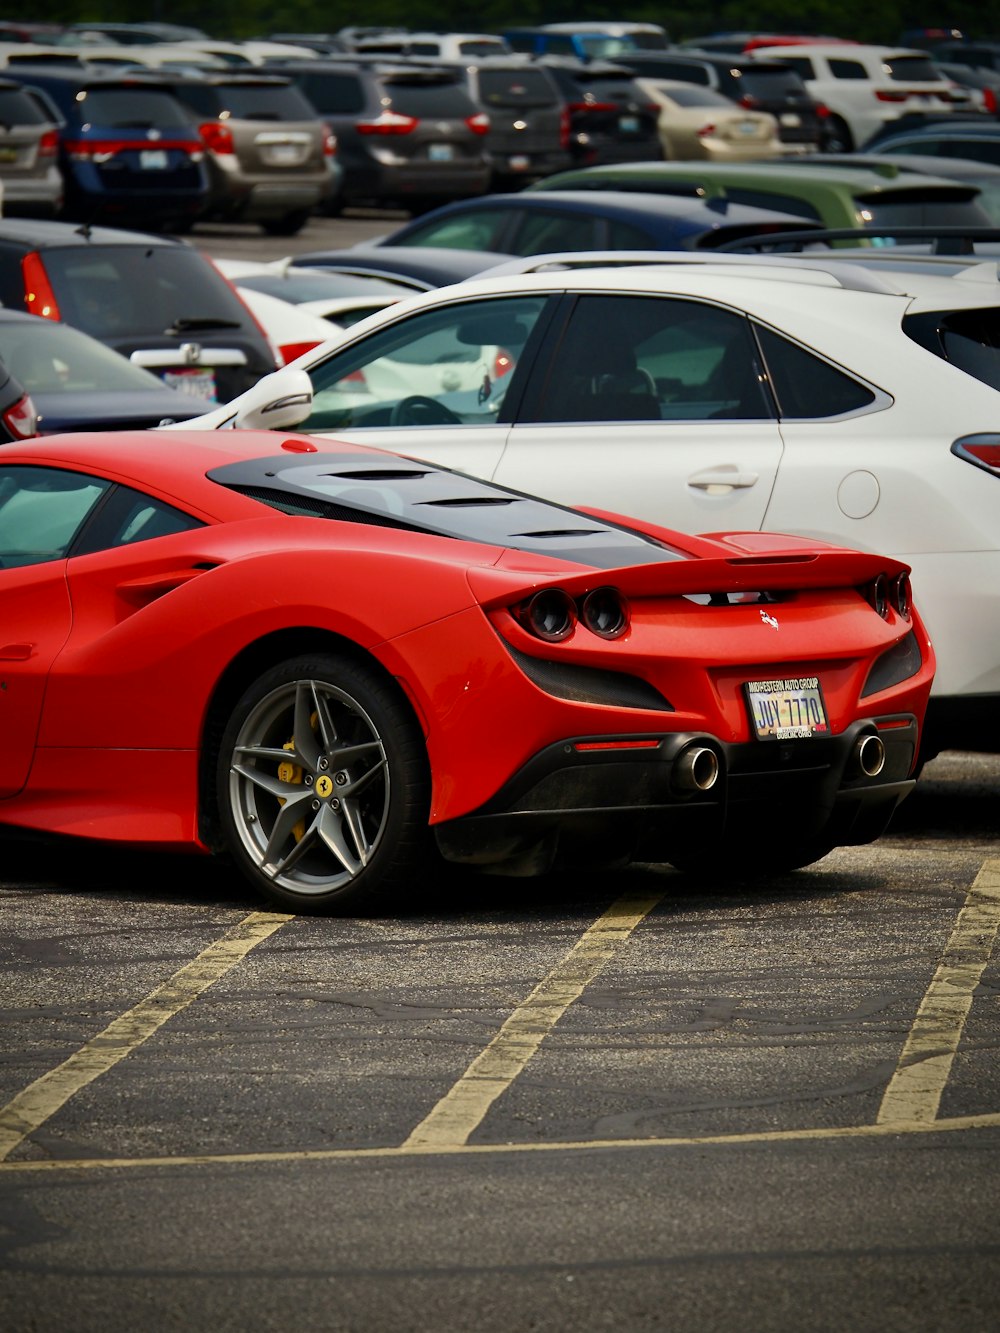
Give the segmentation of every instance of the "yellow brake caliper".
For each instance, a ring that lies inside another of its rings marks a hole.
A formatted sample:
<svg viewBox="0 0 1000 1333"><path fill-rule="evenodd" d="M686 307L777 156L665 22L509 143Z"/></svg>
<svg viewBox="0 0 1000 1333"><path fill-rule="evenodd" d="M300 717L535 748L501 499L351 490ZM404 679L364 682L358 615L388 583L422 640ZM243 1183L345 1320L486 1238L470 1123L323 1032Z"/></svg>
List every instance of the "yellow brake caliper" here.
<svg viewBox="0 0 1000 1333"><path fill-rule="evenodd" d="M303 772L301 766L288 761L282 761L278 767L278 777L280 781L292 784L301 784L303 780ZM305 835L305 821L301 820L293 826L292 833L297 843ZM282 748L287 751L295 751L295 745L294 738L284 744ZM286 802L279 797L283 806Z"/></svg>

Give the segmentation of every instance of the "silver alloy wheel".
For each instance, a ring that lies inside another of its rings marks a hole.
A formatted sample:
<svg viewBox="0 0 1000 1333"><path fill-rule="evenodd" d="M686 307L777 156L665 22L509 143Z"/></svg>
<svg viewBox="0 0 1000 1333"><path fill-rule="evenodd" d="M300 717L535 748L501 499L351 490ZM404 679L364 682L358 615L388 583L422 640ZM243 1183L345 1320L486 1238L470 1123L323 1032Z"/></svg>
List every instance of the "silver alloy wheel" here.
<svg viewBox="0 0 1000 1333"><path fill-rule="evenodd" d="M348 693L324 680L292 680L267 693L250 711L240 728L233 747L229 781L230 808L235 828L250 859L269 882L302 896L325 895L351 882L367 867L385 831L390 807L390 778L384 743L367 711Z"/></svg>

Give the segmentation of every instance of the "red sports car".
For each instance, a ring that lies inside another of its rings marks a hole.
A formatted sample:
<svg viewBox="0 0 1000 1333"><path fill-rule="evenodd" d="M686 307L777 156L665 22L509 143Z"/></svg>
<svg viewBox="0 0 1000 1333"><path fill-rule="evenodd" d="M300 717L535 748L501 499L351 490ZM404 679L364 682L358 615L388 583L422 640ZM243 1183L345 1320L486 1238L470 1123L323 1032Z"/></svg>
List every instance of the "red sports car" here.
<svg viewBox="0 0 1000 1333"><path fill-rule="evenodd" d="M0 455L0 820L6 824L117 842L228 854L271 901L294 910L358 910L413 887L434 856L512 874L659 859L686 870L774 872L810 863L836 845L874 840L909 789L934 666L932 646L910 601L907 566L891 559L759 532L695 537L539 500L425 463L331 440L257 432L94 433L7 445Z"/></svg>

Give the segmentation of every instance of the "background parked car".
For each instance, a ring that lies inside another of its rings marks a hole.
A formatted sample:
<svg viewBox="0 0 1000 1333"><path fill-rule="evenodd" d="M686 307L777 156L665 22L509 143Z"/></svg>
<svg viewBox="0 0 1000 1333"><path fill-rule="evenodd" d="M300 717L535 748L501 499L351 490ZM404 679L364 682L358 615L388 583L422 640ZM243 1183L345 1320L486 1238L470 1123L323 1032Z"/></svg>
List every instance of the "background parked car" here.
<svg viewBox="0 0 1000 1333"><path fill-rule="evenodd" d="M175 79L171 88L187 116L194 120L206 152L211 188L204 212L207 217L258 223L270 235L294 235L304 226L312 212L321 207L339 189L341 170L335 160L336 142L327 126L291 80L270 75L227 73Z"/></svg>
<svg viewBox="0 0 1000 1333"><path fill-rule="evenodd" d="M37 432L37 410L27 391L0 360L0 445L14 441L33 437Z"/></svg>
<svg viewBox="0 0 1000 1333"><path fill-rule="evenodd" d="M203 411L203 404L186 394L166 386L161 379L85 333L66 324L13 310L0 309L0 362L31 397L37 411L37 433L151 428L168 421L185 421Z"/></svg>
<svg viewBox="0 0 1000 1333"><path fill-rule="evenodd" d="M470 97L490 117L487 144L492 166L490 188L496 190L517 188L524 183L570 167L573 159L570 150L570 116L565 97L551 71L541 64L516 56L467 59L449 66L463 82Z"/></svg>
<svg viewBox="0 0 1000 1333"><path fill-rule="evenodd" d="M76 226L67 222L0 219L0 305L67 323L86 332L152 372L171 387L178 388L205 403L228 400L280 365L280 359L234 289L202 254L181 240L120 229Z"/></svg>
<svg viewBox="0 0 1000 1333"><path fill-rule="evenodd" d="M448 69L354 58L349 61L314 61L290 63L282 67L336 136L343 178L339 193L327 202L327 211L336 213L347 203L401 204L415 209L431 207L442 201L480 194L489 187L492 166L486 143L490 119L470 97L457 73Z"/></svg>
<svg viewBox="0 0 1000 1333"><path fill-rule="evenodd" d="M874 138L866 147L866 151L878 155L888 154L918 157L927 156L953 158L1000 165L1000 121L991 118L973 122L962 119L945 119L923 124L916 123L886 131Z"/></svg>
<svg viewBox="0 0 1000 1333"><path fill-rule="evenodd" d="M876 133L905 112L917 110L947 111L970 105L968 96L940 73L927 52L872 45L835 43L810 45L802 43L785 47L772 46L764 49L767 60L780 60L798 73L809 92L829 109L831 137L837 148L846 151L863 146Z"/></svg>
<svg viewBox="0 0 1000 1333"><path fill-rule="evenodd" d="M647 97L659 106L658 129L664 159L670 160L736 160L780 157L783 151L777 118L769 113L741 108L714 90L689 83L638 77L636 84Z"/></svg>
<svg viewBox="0 0 1000 1333"><path fill-rule="evenodd" d="M687 82L713 90L747 110L771 113L778 121L780 138L787 152L812 151L828 147L827 109L809 93L798 74L780 62L684 50L671 50L663 52L638 51L630 53L625 62L638 77Z"/></svg>
<svg viewBox="0 0 1000 1333"><path fill-rule="evenodd" d="M8 79L0 79L0 181L3 191L3 209L6 214L45 217L55 216L62 206L64 187L58 161L59 141L58 123L50 112L19 83Z"/></svg>
<svg viewBox="0 0 1000 1333"><path fill-rule="evenodd" d="M609 162L655 160L662 156L658 127L659 106L642 92L628 68L598 60L587 63L546 56L539 63L550 71L565 100L569 119L568 145L573 163L581 166Z"/></svg>
<svg viewBox="0 0 1000 1333"><path fill-rule="evenodd" d="M209 197L204 148L189 116L172 96L170 84L129 79L117 73L88 68L24 64L8 67L8 74L52 107L52 116L61 123L58 161L65 188L64 214L82 222L111 221L124 225L140 223L171 229L187 229L201 214Z"/></svg>

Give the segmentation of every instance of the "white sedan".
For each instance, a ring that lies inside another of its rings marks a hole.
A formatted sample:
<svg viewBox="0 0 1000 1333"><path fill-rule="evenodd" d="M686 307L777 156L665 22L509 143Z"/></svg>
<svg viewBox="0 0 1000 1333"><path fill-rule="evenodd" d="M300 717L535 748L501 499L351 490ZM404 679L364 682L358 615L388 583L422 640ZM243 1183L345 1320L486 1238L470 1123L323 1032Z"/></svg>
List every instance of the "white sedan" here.
<svg viewBox="0 0 1000 1333"><path fill-rule="evenodd" d="M1000 298L995 264L947 276L871 270L816 254L778 258L666 255L654 266L565 266L538 258L532 271L475 280L407 300L362 322L198 422L215 427L274 425L336 435L431 460L563 502L612 510L695 532L740 528L785 531L896 556L913 566L915 594L935 641L939 663L927 733L929 748L1000 749L1000 503L1000 333ZM401 362L408 367L404 385L382 371Z"/></svg>

